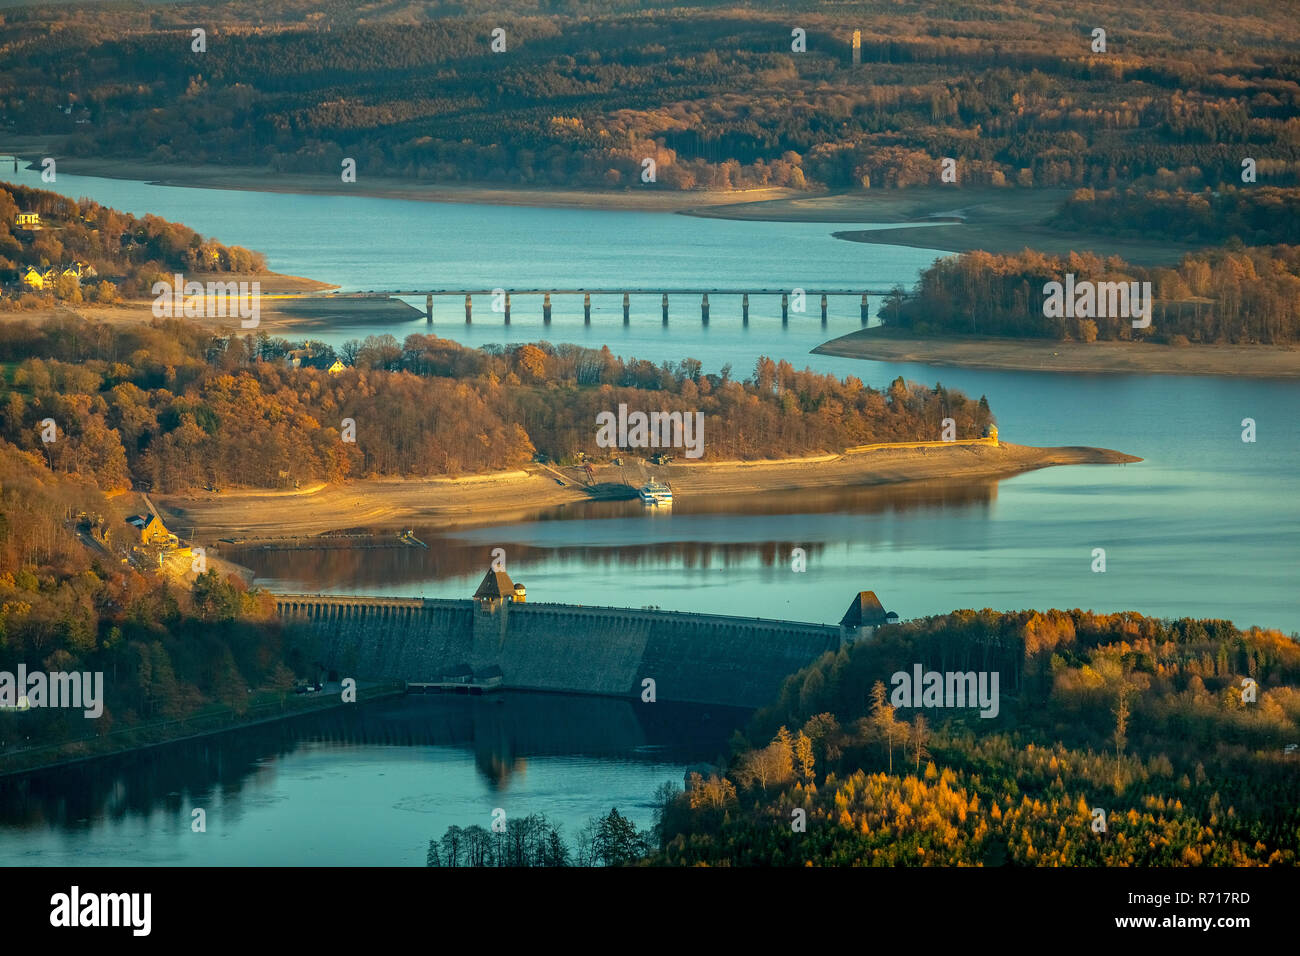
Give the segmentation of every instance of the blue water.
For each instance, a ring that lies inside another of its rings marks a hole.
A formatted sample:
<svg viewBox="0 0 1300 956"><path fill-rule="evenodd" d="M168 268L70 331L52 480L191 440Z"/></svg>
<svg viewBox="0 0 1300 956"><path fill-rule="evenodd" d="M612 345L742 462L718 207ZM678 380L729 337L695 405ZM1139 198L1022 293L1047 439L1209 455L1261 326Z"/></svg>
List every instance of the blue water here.
<svg viewBox="0 0 1300 956"><path fill-rule="evenodd" d="M836 622L856 590L871 589L904 618L965 607L1069 607L1231 619L1238 623L1300 631L1300 382L1227 378L1003 372L810 356L813 346L860 327L857 298L835 298L823 328L815 301L782 328L777 297L752 298L750 325L742 328L738 300L711 295L711 323L700 325L698 302L677 296L668 328L661 326L658 294L633 297L632 322L623 327L620 297L596 298L592 325L583 326L580 297L558 297L548 330L538 300L515 296L509 328L476 299L474 324L465 326L461 300L438 300L433 331L468 345L539 340L573 342L660 362L695 356L712 372L727 363L743 377L764 354L883 387L896 376L988 396L1005 440L1023 445L1100 445L1143 457L1141 464L1050 468L1005 480L772 496L759 501L681 501L667 514L616 503L551 511L502 527L427 531L432 550L240 556L268 583L287 588L382 594L468 597L495 547L506 547L509 573L528 585L529 600L667 608ZM350 290L406 287L795 288L876 289L911 283L940 251L839 242L829 235L846 225L734 222L664 214L479 206L165 187L60 174L56 189L140 214L153 212L220 239L264 251L273 270L330 281ZM0 857L31 863L70 862L83 847L89 860L143 862L421 862L426 840L452 823L482 822L490 796L464 753L396 751L364 743L351 751L310 746L266 756L202 849L190 839L185 806L88 810L86 820L0 826ZM632 752L595 754L564 746L527 764L525 811L550 810L571 822L611 800L648 792L663 779L680 779L681 761L658 764ZM427 332L419 316L409 323L345 325L311 336L338 341L380 332ZM790 548L808 551L807 572L791 570ZM1257 421L1257 442L1240 441L1245 417ZM1092 572L1094 548L1106 549L1106 573ZM121 780L134 781L152 770L121 768ZM321 813L304 820L297 809L323 801ZM23 170L16 179L40 188L39 174Z"/></svg>
<svg viewBox="0 0 1300 956"><path fill-rule="evenodd" d="M659 362L695 356L711 371L730 363L736 375L748 375L760 354L882 386L897 376L988 396L1005 441L1035 445L1095 445L1143 457L1139 465L1054 468L1002 481L985 502L901 507L877 513L850 503L829 513L801 514L796 498L783 517L728 514L622 515L618 509L580 513L612 520L540 521L449 538L447 548L507 546L530 556L510 569L550 599L612 604L644 604L820 620L837 619L852 592L870 587L904 617L967 606L1005 608L1063 606L1235 619L1236 623L1300 630L1300 477L1300 382L1201 377L1005 372L855 360L808 354L819 343L861 327L857 297L833 298L825 328L815 298L783 328L777 296L753 296L750 325L742 327L737 297L711 296L711 324L702 326L697 301L675 297L669 327L662 327L659 295L634 296L631 323L622 325L621 296L596 297L591 326L583 325L581 296L555 297L553 325L544 329L536 297L514 297L510 327L479 297L472 326L464 324L462 299L437 299L434 332L469 345L531 341L575 342ZM429 203L403 200L193 189L60 174L56 189L140 214L154 212L224 241L264 251L274 270L329 281L349 290L412 287L554 287L881 288L910 284L939 251L846 242L830 237L845 224L735 222L670 214ZM290 558L260 566L270 583L326 589L461 595L477 573L433 573L416 557L394 559L414 563L380 581L353 566L340 576L295 572ZM817 549L806 575L779 574L759 553L774 542ZM336 341L378 332L426 332L422 315L406 323L344 326L324 335ZM682 541L713 557L693 567L680 556ZM1107 572L1092 573L1092 549L1106 548ZM1257 421L1257 442L1241 442L1242 420ZM18 181L40 187L39 171L19 170ZM721 549L730 541L747 545L724 559Z"/></svg>

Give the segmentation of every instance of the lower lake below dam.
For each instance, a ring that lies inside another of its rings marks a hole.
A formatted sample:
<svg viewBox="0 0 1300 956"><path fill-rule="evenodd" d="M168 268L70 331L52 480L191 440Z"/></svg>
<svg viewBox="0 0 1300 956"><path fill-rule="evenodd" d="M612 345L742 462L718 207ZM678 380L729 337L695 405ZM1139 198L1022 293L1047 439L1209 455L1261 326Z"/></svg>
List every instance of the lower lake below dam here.
<svg viewBox="0 0 1300 956"><path fill-rule="evenodd" d="M542 813L559 825L569 846L589 819L616 807L643 829L653 824L652 795L662 783L682 784L687 765L717 762L747 711L509 692L481 697L400 697L375 701L19 777L0 777L0 863L9 866L233 866L240 865L423 866L429 840L439 838L450 825L491 827L493 810L504 809L507 818ZM193 809L204 809L206 832L193 832Z"/></svg>

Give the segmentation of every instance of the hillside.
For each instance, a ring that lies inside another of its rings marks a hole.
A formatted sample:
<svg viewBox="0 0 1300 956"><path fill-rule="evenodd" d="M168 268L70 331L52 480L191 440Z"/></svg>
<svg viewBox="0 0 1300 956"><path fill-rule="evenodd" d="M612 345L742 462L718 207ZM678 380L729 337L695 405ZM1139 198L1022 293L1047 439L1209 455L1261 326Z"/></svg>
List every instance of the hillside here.
<svg viewBox="0 0 1300 956"><path fill-rule="evenodd" d="M1226 621L1158 620L1131 613L1099 614L1077 610L1003 613L967 610L890 627L878 642L858 642L788 678L779 700L758 714L720 774L693 777L688 792L663 800L660 850L650 860L663 864L783 865L1225 866L1295 864L1299 842L1300 645L1277 631L1239 630ZM999 674L995 708L935 706L930 698L899 696L899 673L912 677L916 670ZM806 815L802 830L793 825L797 810Z"/></svg>
<svg viewBox="0 0 1300 956"><path fill-rule="evenodd" d="M254 5L236 2L158 6L147 14L114 5L24 7L5 11L0 30L7 64L0 113L12 131L67 135L72 156L148 158L166 164L209 163L339 175L343 158L355 159L359 178L409 175L428 182L671 190L760 187L886 189L941 182L940 158L954 158L959 182L972 185L1109 187L1146 180L1195 188L1237 181L1243 156L1257 159L1260 182L1294 186L1300 169L1296 36L1268 3L1160 2L1139 7L1108 0L1072 4L1067 17L1056 3L953 5L915 0L885 4L755 3L739 7L700 2L650 9L622 0L502 3L486 14L441 0L394 5L278 0ZM861 32L860 65L851 50L854 30ZM190 32L200 23L206 31L200 51ZM655 176L643 181L645 159L655 160Z"/></svg>

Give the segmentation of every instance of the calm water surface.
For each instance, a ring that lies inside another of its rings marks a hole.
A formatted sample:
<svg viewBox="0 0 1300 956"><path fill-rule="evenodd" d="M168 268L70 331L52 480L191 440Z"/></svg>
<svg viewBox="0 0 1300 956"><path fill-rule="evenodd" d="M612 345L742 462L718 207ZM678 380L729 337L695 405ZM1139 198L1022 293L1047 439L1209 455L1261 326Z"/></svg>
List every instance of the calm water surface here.
<svg viewBox="0 0 1300 956"><path fill-rule="evenodd" d="M596 298L592 325L583 326L580 297L558 297L553 326L543 329L539 303L517 296L508 328L482 304L468 327L459 300L438 301L435 332L469 345L538 340L578 342L660 362L696 356L711 370L729 364L743 376L764 353L881 387L897 376L989 396L1005 440L1022 444L1107 446L1143 457L1141 464L1050 469L994 484L975 483L970 501L889 492L805 507L802 496L728 503L731 513L682 501L670 515L646 515L621 506L538 514L539 521L441 538L437 549L482 554L497 545L514 546L511 573L538 588L539 599L673 607L830 620L859 588L873 588L904 617L965 606L1012 608L1050 605L1230 618L1240 623L1300 630L1300 476L1300 382L1139 375L1076 375L955 369L810 356L810 348L860 326L856 299L835 299L824 329L815 306L782 328L777 298L754 298L748 328L733 297L711 297L711 325L701 326L697 302L678 297L668 329L661 326L658 295L634 297L632 322L622 326L620 297ZM734 222L666 214L444 204L339 196L305 196L168 187L60 174L59 191L186 222L203 233L266 252L272 268L360 289L406 287L655 287L878 288L910 283L940 252L835 241L838 225ZM267 581L284 586L436 595L463 594L473 570L444 573L439 555L401 554L350 565L323 557L312 566L293 556L264 556L252 562ZM766 558L787 544L815 549L806 575L779 573L789 562ZM386 330L400 337L426 328L422 320L339 328L335 340ZM1090 572L1095 546L1107 549L1107 573ZM1241 443L1241 420L1257 421L1258 442ZM17 180L39 187L39 171L20 170Z"/></svg>
<svg viewBox="0 0 1300 956"><path fill-rule="evenodd" d="M697 301L676 297L668 329L661 326L658 294L633 297L632 322L623 327L620 297L595 298L592 325L583 325L580 297L557 297L552 327L542 328L540 301L515 296L509 328L480 301L468 327L459 300L437 301L434 332L468 345L532 341L576 342L658 362L691 357L747 376L761 354L883 386L897 376L989 396L1005 440L1026 445L1100 445L1143 457L1141 464L1046 469L1002 481L933 482L901 488L768 495L756 500L682 499L665 513L622 502L543 510L513 525L425 532L431 550L235 554L275 587L341 592L458 597L470 595L493 547L506 547L510 574L528 586L530 600L670 608L836 622L854 592L869 587L904 618L962 607L1073 607L1232 619L1239 624L1300 630L1300 383L1140 375L1073 375L952 369L810 356L813 346L859 327L857 299L833 299L826 327L813 310L781 327L778 298L752 298L750 325L741 327L739 301L711 295L711 325L702 328ZM165 187L59 174L58 191L181 221L209 236L264 251L273 270L334 282L349 290L409 287L622 287L881 288L910 283L940 252L832 240L840 225L731 222L661 214L454 205L348 197L296 196ZM80 803L66 777L7 806L0 828L0 860L47 864L81 856L149 862L422 862L426 841L450 824L478 822L501 785L475 747L443 743L395 746L318 740L307 734L289 746L224 758L228 737L207 744L218 757L182 764L165 794L150 791L159 770L137 759L111 763ZM680 779L682 763L663 762L634 742L613 750L561 744L541 748L506 784L528 813L538 809L576 825L617 800L644 801L662 779ZM188 807L203 798L225 806L201 851L188 835ZM423 318L404 323L344 325L312 336L338 341L379 332L425 332ZM209 759L236 777L234 789L210 781ZM791 547L808 551L807 572L790 571ZM1246 416L1258 422L1257 443L1239 440ZM1107 549L1106 573L1089 570L1096 547ZM552 698L533 716L544 724L557 706ZM40 188L39 174L21 170L17 181Z"/></svg>
<svg viewBox="0 0 1300 956"><path fill-rule="evenodd" d="M569 845L589 819L614 807L644 828L652 824L651 796L662 782L682 783L687 763L716 761L746 712L562 696L508 693L491 698L414 697L375 702L16 779L0 778L0 865L336 865L424 865L428 842L453 825L490 827L493 809L504 809L508 817L542 813L560 826ZM191 831L194 808L206 810L206 833Z"/></svg>

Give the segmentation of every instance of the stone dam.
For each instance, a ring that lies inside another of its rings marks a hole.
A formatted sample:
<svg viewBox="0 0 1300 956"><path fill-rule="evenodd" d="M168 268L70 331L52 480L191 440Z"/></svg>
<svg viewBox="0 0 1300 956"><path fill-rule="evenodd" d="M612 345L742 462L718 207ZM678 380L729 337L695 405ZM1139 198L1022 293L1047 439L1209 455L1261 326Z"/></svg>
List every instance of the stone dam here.
<svg viewBox="0 0 1300 956"><path fill-rule="evenodd" d="M859 596L840 626L664 611L523 602L503 572L490 572L473 599L382 598L278 594L278 612L286 628L304 640L313 659L343 677L434 683L448 681L491 683L504 689L574 693L641 699L646 678L653 680L657 700L754 708L772 703L786 677L847 640L871 634L874 622L852 617L859 606L881 608L869 591Z"/></svg>

